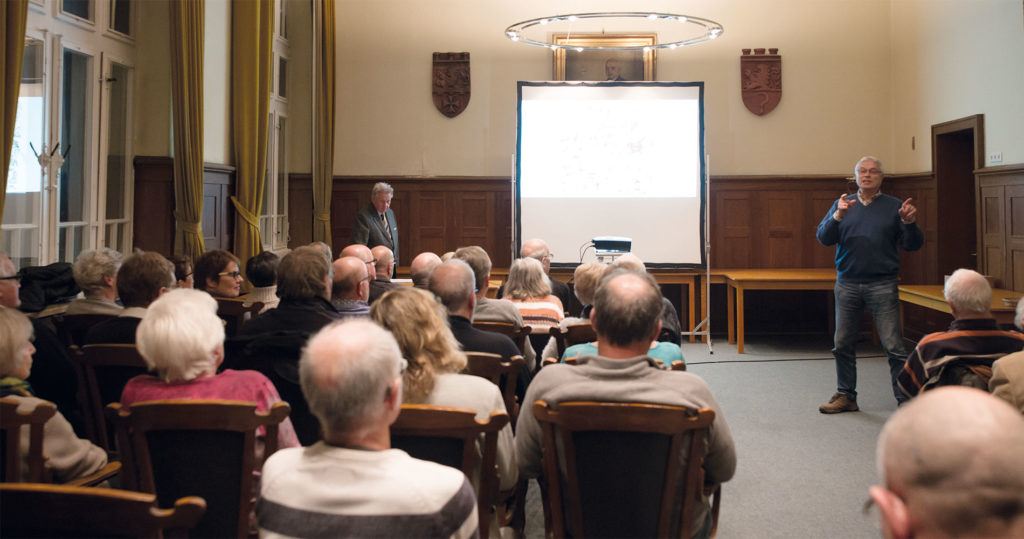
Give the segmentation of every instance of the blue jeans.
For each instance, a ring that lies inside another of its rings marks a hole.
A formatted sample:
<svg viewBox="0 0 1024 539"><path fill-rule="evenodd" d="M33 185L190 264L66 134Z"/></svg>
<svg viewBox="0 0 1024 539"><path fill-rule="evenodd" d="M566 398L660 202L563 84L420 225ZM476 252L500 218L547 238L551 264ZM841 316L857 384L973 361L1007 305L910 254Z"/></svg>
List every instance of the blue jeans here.
<svg viewBox="0 0 1024 539"><path fill-rule="evenodd" d="M905 399L896 383L898 375L903 369L907 357L901 333L898 291L898 280L889 280L862 284L837 281L834 289L836 318L833 354L835 358L839 392L856 397L857 372L855 347L858 337L862 312L866 307L871 313L882 345L888 356L893 392L898 402Z"/></svg>

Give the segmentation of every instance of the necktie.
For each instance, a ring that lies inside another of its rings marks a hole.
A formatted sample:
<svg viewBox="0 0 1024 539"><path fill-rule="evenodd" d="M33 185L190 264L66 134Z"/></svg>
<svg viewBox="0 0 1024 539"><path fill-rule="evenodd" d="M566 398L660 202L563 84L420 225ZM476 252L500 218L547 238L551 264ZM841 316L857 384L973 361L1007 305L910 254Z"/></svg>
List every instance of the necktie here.
<svg viewBox="0 0 1024 539"><path fill-rule="evenodd" d="M381 213L380 216L381 220L381 224L388 238L392 237L391 236L391 231L389 226L387 220L386 214Z"/></svg>

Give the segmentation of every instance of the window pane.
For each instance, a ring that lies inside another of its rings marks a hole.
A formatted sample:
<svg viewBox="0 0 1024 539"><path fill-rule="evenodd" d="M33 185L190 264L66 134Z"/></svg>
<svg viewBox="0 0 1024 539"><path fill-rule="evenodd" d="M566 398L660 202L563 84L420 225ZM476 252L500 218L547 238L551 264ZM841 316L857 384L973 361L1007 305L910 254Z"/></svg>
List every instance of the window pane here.
<svg viewBox="0 0 1024 539"><path fill-rule="evenodd" d="M92 20L90 14L90 0L62 0L62 5L61 9L66 13L80 17L84 19Z"/></svg>
<svg viewBox="0 0 1024 539"><path fill-rule="evenodd" d="M43 151L44 101L43 72L43 41L28 38L25 45L21 83L18 101L10 164L7 174L6 197L4 207L0 244L17 267L40 264L40 243L42 176L41 167L34 152Z"/></svg>
<svg viewBox="0 0 1024 539"><path fill-rule="evenodd" d="M110 90L107 124L108 141L106 163L106 219L126 219L126 159L127 99L128 69L114 62L111 66L111 81L107 81Z"/></svg>
<svg viewBox="0 0 1024 539"><path fill-rule="evenodd" d="M87 156L85 139L88 111L87 101L89 57L66 49L63 56L63 81L61 111L61 137L59 150L66 157L60 172L59 197L59 221L64 222L84 221L85 217Z"/></svg>
<svg viewBox="0 0 1024 539"><path fill-rule="evenodd" d="M275 214L282 215L286 213L287 191L286 143L286 118L280 118L277 133L276 147L278 155L277 164L277 206Z"/></svg>
<svg viewBox="0 0 1024 539"><path fill-rule="evenodd" d="M111 0L111 28L120 33L127 35L131 35L131 0Z"/></svg>
<svg viewBox="0 0 1024 539"><path fill-rule="evenodd" d="M282 98L287 98L287 59L283 58L279 58L278 81L278 96Z"/></svg>

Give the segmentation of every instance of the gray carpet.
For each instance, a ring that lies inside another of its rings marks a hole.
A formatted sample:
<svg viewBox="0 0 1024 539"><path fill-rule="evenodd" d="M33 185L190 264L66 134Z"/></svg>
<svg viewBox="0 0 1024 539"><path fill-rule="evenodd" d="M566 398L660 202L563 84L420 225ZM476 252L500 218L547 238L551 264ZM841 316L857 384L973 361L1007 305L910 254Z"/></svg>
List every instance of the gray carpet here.
<svg viewBox="0 0 1024 539"><path fill-rule="evenodd" d="M817 409L835 392L835 375L830 338L821 336L791 336L770 338L749 337L743 355L724 341L713 341L714 354L710 354L706 343L683 344L683 351L690 370L706 380L718 400L731 429L737 447L738 467L734 479L724 484L718 538L871 538L879 536L875 515L865 516L861 510L868 497L868 487L876 482L874 455L876 438L884 422L895 409L886 362L882 350L866 342L858 350L858 402L861 412L828 415L820 414ZM527 505L527 537L543 537L543 516L538 494L533 487Z"/></svg>

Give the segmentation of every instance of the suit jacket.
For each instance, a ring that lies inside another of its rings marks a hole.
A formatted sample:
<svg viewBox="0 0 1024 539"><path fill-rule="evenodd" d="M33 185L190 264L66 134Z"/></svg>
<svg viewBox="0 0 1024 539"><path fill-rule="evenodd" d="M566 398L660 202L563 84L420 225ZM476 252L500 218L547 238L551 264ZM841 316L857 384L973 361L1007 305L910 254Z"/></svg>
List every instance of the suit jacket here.
<svg viewBox="0 0 1024 539"><path fill-rule="evenodd" d="M989 382L989 390L996 396L1006 401L1024 413L1024 352L1019 352L1003 356L992 364L992 376Z"/></svg>
<svg viewBox="0 0 1024 539"><path fill-rule="evenodd" d="M398 231L397 222L393 210L388 209L385 214L391 229L391 238L390 240L379 218L379 214L371 203L356 214L351 235L350 243L363 244L371 248L380 245L388 247L394 254L396 269L399 264Z"/></svg>

